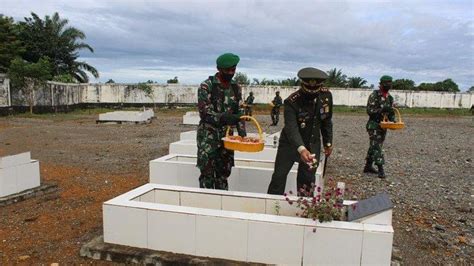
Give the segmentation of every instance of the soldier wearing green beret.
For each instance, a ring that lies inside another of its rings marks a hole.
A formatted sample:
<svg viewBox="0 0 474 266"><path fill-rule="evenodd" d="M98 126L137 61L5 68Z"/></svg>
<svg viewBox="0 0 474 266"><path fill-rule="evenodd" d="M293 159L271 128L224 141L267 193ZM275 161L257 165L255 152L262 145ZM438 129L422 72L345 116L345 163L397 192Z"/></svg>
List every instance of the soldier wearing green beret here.
<svg viewBox="0 0 474 266"><path fill-rule="evenodd" d="M365 173L377 173L379 178L385 178L385 174L383 166L385 162L383 151L383 143L385 139L387 130L381 128L379 124L383 119L385 115L388 120L394 122L395 120L395 116L393 108L393 98L389 93L389 91L392 87L392 77L384 74L380 79L379 89L372 92L368 98L367 107L367 113L369 117L366 127L370 139L368 152L366 158L366 164L363 171ZM374 169L373 163L378 166L378 170Z"/></svg>
<svg viewBox="0 0 474 266"><path fill-rule="evenodd" d="M244 108L245 106L244 111L245 115L250 116L252 116L253 106L255 98L253 94L253 92L250 92L248 97L247 98L244 103L245 103Z"/></svg>
<svg viewBox="0 0 474 266"><path fill-rule="evenodd" d="M332 139L333 135L332 126L332 113L333 105L332 94L328 89L323 87L323 83L328 77L326 73L316 68L309 67L301 69L298 73L301 83L301 88L289 96L284 102L284 127L280 136L278 149L275 162L275 167L271 182L268 189L268 194L283 194L285 190L287 176L292 167L295 162L299 162L297 177L297 187L299 192L303 189L309 189L315 181L315 175L316 169L319 163L321 147L321 135L326 156L330 155L332 151Z"/></svg>
<svg viewBox="0 0 474 266"><path fill-rule="evenodd" d="M240 59L237 55L230 53L226 53L219 56L216 61L218 72L214 75L202 82L198 90L198 105L200 120L197 131L197 139L198 153L197 166L200 170L201 174L199 178L199 183L201 188L217 189L228 190L228 184L227 179L231 173L231 169L234 165L234 152L224 148L222 138L225 137L225 131L228 126L236 126L240 136L246 135L244 122L240 120L241 115L240 106L242 103L242 94L240 86L232 79L235 73L237 65Z"/></svg>
<svg viewBox="0 0 474 266"><path fill-rule="evenodd" d="M277 126L277 125L279 121L280 108L283 102L279 91L277 91L273 100L272 101L272 105L271 116L272 122L271 126Z"/></svg>

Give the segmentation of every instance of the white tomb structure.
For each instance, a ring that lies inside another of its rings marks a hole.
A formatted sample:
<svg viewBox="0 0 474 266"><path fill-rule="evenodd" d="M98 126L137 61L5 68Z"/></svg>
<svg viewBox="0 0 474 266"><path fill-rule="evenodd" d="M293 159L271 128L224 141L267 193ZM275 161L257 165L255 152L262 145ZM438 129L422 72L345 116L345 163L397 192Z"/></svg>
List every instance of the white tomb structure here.
<svg viewBox="0 0 474 266"><path fill-rule="evenodd" d="M198 179L200 175L200 170L196 167L197 155L188 155L170 154L151 161L150 162L150 183L192 187L198 188L199 184ZM229 190L236 191L266 193L268 189L274 169L274 160L257 160L234 158L235 165L232 169L231 174L228 179ZM291 191L296 192L297 163L288 174L285 192ZM323 159L316 172L315 185L323 187L322 173L324 166Z"/></svg>
<svg viewBox="0 0 474 266"><path fill-rule="evenodd" d="M153 117L154 117L154 113L152 109L145 109L145 107L143 111L119 111L109 112L101 114L99 114L99 118L96 122L126 122L145 123L150 122Z"/></svg>
<svg viewBox="0 0 474 266"><path fill-rule="evenodd" d="M191 255L227 259L241 261L274 264L299 265L390 265L393 239L393 229L391 225L392 213L388 210L375 215L377 219L368 220L362 219L354 222L336 221L320 223L306 218L295 217L297 210L295 204L289 205L282 196L253 193L204 189L153 184L147 184L103 203L104 242ZM345 206L356 202L344 201Z"/></svg>
<svg viewBox="0 0 474 266"><path fill-rule="evenodd" d="M40 186L40 175L39 162L36 160L32 160L30 152L26 152L15 155L0 157L0 197L4 197L7 196Z"/></svg>
<svg viewBox="0 0 474 266"><path fill-rule="evenodd" d="M183 124L188 125L199 125L200 120L199 113L197 112L186 112L185 116L184 114L183 117Z"/></svg>

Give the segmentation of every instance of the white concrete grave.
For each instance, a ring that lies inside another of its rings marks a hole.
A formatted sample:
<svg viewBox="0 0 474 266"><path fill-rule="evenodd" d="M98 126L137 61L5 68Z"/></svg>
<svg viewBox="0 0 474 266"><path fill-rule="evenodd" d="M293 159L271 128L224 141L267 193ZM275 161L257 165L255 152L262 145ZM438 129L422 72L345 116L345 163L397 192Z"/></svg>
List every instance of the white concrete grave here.
<svg viewBox="0 0 474 266"><path fill-rule="evenodd" d="M199 125L200 119L199 112L186 112L185 116L184 114L183 117L183 124L188 125Z"/></svg>
<svg viewBox="0 0 474 266"><path fill-rule="evenodd" d="M200 175L200 170L196 167L197 155L186 155L170 154L151 161L150 162L150 183L183 186L199 188L199 184L198 179ZM232 169L231 174L228 179L229 190L236 191L266 193L268 189L274 169L274 161L264 160L255 160L235 158L235 165ZM297 164L295 164L288 175L285 192L291 191L296 192L296 186ZM324 166L322 164L317 168L315 181L316 185L322 187L322 181L321 177Z"/></svg>
<svg viewBox="0 0 474 266"><path fill-rule="evenodd" d="M96 122L119 122L117 123L125 122L146 123L152 121L150 120L154 117L154 113L152 109L145 109L145 107L143 111L120 111L108 112L103 114L99 114L99 118Z"/></svg>
<svg viewBox="0 0 474 266"><path fill-rule="evenodd" d="M36 160L32 160L30 152L26 152L15 155L0 157L0 197L3 197L18 193L28 189L34 188L40 186L40 177L39 162Z"/></svg>
<svg viewBox="0 0 474 266"><path fill-rule="evenodd" d="M104 242L109 243L191 255L260 263L294 265L390 265L393 239L393 229L391 225L391 215L377 224L358 222L335 221L322 223L294 216L298 210L294 205L288 205L283 196L182 187L151 184L147 184L103 203ZM344 201L345 205L355 203ZM277 204L280 210L277 214Z"/></svg>

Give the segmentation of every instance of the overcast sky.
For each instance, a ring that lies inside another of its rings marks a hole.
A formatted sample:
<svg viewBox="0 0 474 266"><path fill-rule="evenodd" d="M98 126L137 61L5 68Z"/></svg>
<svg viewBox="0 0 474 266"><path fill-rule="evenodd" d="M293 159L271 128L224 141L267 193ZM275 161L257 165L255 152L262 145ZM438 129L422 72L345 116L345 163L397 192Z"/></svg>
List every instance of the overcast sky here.
<svg viewBox="0 0 474 266"><path fill-rule="evenodd" d="M134 82L152 80L163 82L175 76L184 84L197 84L215 72L215 59L220 53L231 52L238 54L241 58L237 71L244 72L251 78L283 79L296 76L296 72L303 67L312 66L326 71L334 67L340 69L348 76L361 76L371 84L377 84L380 75L388 74L396 78L406 78L414 80L416 84L423 82L437 82L451 77L463 91L474 85L474 0L460 1L455 0L439 1L344 1L340 0L322 1L236 1L137 1L114 1L94 0L48 1L0 0L0 13L21 21L33 11L41 17L58 12L61 17L69 19L69 24L85 32L87 36L86 42L96 50L93 54L86 51L81 53L81 59L96 67L100 73L100 79L91 81L104 82L111 78L117 82Z"/></svg>

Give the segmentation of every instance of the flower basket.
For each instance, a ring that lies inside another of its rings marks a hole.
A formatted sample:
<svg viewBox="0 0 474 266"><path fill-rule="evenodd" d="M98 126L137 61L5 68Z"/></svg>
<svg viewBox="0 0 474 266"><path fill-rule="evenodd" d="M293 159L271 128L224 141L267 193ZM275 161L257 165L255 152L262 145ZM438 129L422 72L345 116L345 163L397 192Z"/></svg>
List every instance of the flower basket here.
<svg viewBox="0 0 474 266"><path fill-rule="evenodd" d="M382 122L380 122L380 126L382 129L386 129L395 130L403 129L405 126L404 122L402 120L399 110L396 108L393 109L396 111L398 119L397 118L397 122L394 122L388 121L387 117L385 114Z"/></svg>
<svg viewBox="0 0 474 266"><path fill-rule="evenodd" d="M222 139L224 143L224 148L231 150L245 152L258 152L264 150L264 141L262 135L262 130L259 124L256 119L250 116L241 116L240 119L248 119L252 121L256 126L259 134L259 138L257 139L249 137L229 136L230 127L227 128L226 132L226 136Z"/></svg>

